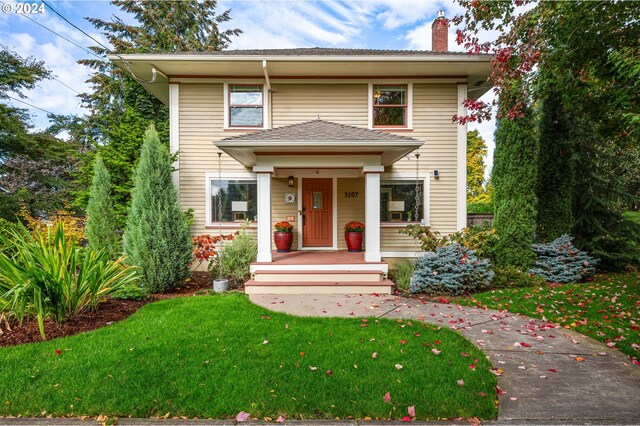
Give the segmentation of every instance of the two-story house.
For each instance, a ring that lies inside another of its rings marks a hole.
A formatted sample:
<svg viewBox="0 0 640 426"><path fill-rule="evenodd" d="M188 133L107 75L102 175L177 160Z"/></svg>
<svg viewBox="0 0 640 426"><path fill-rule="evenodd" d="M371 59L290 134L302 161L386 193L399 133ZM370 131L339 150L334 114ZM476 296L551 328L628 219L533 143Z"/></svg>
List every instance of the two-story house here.
<svg viewBox="0 0 640 426"><path fill-rule="evenodd" d="M468 97L476 98L488 91L489 56L447 52L446 21L442 16L433 21L434 51L414 51L310 48L261 50L233 50L205 53L137 54L110 56L118 66L150 81L142 84L170 107L170 149L180 153L174 177L183 209L194 209L193 235L235 232L246 219L258 240L258 259L251 269L255 276L246 286L247 293L390 292L393 284L386 279L387 258L413 257L419 248L412 238L398 231L416 221L444 234L466 227L466 126L453 123L452 116L466 114L461 102ZM366 225L363 253L346 253L342 227L350 221L361 221ZM293 253L274 253L272 234L274 222L288 221L294 225Z"/></svg>

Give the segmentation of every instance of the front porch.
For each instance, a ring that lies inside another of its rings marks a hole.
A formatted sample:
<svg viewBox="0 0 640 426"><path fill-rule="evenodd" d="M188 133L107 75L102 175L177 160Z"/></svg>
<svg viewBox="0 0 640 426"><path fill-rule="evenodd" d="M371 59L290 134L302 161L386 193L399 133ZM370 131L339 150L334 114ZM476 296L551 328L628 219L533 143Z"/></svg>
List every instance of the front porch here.
<svg viewBox="0 0 640 426"><path fill-rule="evenodd" d="M383 261L372 262L366 260L363 252L331 251L294 251L286 253L271 252L272 262L253 262L250 268L252 277L245 285L245 293L250 294L360 294L368 293L391 294L394 283L387 278L388 264Z"/></svg>

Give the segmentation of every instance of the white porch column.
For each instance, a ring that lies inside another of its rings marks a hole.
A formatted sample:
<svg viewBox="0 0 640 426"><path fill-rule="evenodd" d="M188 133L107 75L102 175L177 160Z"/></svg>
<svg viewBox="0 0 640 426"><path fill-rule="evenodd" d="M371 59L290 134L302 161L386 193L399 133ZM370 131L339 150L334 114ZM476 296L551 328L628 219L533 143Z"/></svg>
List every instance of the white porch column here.
<svg viewBox="0 0 640 426"><path fill-rule="evenodd" d="M254 166L253 170L257 176L257 213L258 217L257 222L257 241L258 245L257 262L272 262L271 237L271 178L274 171L274 166Z"/></svg>
<svg viewBox="0 0 640 426"><path fill-rule="evenodd" d="M365 175L365 251L364 258L366 262L381 262L380 239L380 173L384 171L384 166L379 166L363 166L363 172Z"/></svg>

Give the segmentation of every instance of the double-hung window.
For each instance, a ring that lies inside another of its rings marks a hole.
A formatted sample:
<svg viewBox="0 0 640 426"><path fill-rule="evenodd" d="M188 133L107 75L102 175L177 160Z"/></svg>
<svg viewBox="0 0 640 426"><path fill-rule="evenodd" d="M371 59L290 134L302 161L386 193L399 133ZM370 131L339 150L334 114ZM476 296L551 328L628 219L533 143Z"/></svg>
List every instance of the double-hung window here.
<svg viewBox="0 0 640 426"><path fill-rule="evenodd" d="M421 179L417 189L415 180L390 180L381 182L380 217L382 222L424 222L424 180ZM417 218L416 215L416 204L417 206ZM416 198L416 188L418 193Z"/></svg>
<svg viewBox="0 0 640 426"><path fill-rule="evenodd" d="M226 179L220 180L213 177L210 181L210 213L209 222L241 222L245 220L255 221L257 213L257 180Z"/></svg>
<svg viewBox="0 0 640 426"><path fill-rule="evenodd" d="M260 128L264 127L264 85L243 85L229 84L228 121L230 127L256 127Z"/></svg>
<svg viewBox="0 0 640 426"><path fill-rule="evenodd" d="M378 127L391 128L395 127L404 128L408 127L408 85L372 85L372 123L373 127Z"/></svg>

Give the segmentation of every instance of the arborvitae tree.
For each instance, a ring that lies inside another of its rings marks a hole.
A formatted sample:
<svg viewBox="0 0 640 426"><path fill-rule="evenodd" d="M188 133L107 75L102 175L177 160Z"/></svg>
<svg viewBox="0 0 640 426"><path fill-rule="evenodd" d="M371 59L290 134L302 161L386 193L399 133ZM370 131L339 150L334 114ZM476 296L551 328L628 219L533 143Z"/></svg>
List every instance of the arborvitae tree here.
<svg viewBox="0 0 640 426"><path fill-rule="evenodd" d="M533 263L535 259L532 247L536 218L536 193L535 195L538 157L538 143L530 108L524 107L522 116L510 118L504 116L498 120L496 132L496 144L493 173L495 216L493 223L499 238L495 248L497 266L510 266L528 269Z"/></svg>
<svg viewBox="0 0 640 426"><path fill-rule="evenodd" d="M540 152L538 162L538 180L536 189L538 202L537 213L537 240L546 242L554 240L564 234L570 234L573 225L572 208L572 194L575 181L574 152L574 144L571 133L570 114L563 107L561 94L555 90L551 90L547 98L543 101L539 123L539 136Z"/></svg>
<svg viewBox="0 0 640 426"><path fill-rule="evenodd" d="M162 292L171 290L189 275L189 265L192 260L192 244L188 226L178 204L176 191L173 185L170 155L165 147L160 143L157 132L152 124L145 134L141 155L133 180L132 200L124 238L124 247L129 263L141 267L142 285L151 292Z"/></svg>
<svg viewBox="0 0 640 426"><path fill-rule="evenodd" d="M86 231L87 239L90 247L98 250L103 249L114 259L120 256L122 252L122 248L116 230L116 225L111 198L111 183L110 176L100 156L98 156L95 162L94 173L87 210Z"/></svg>

